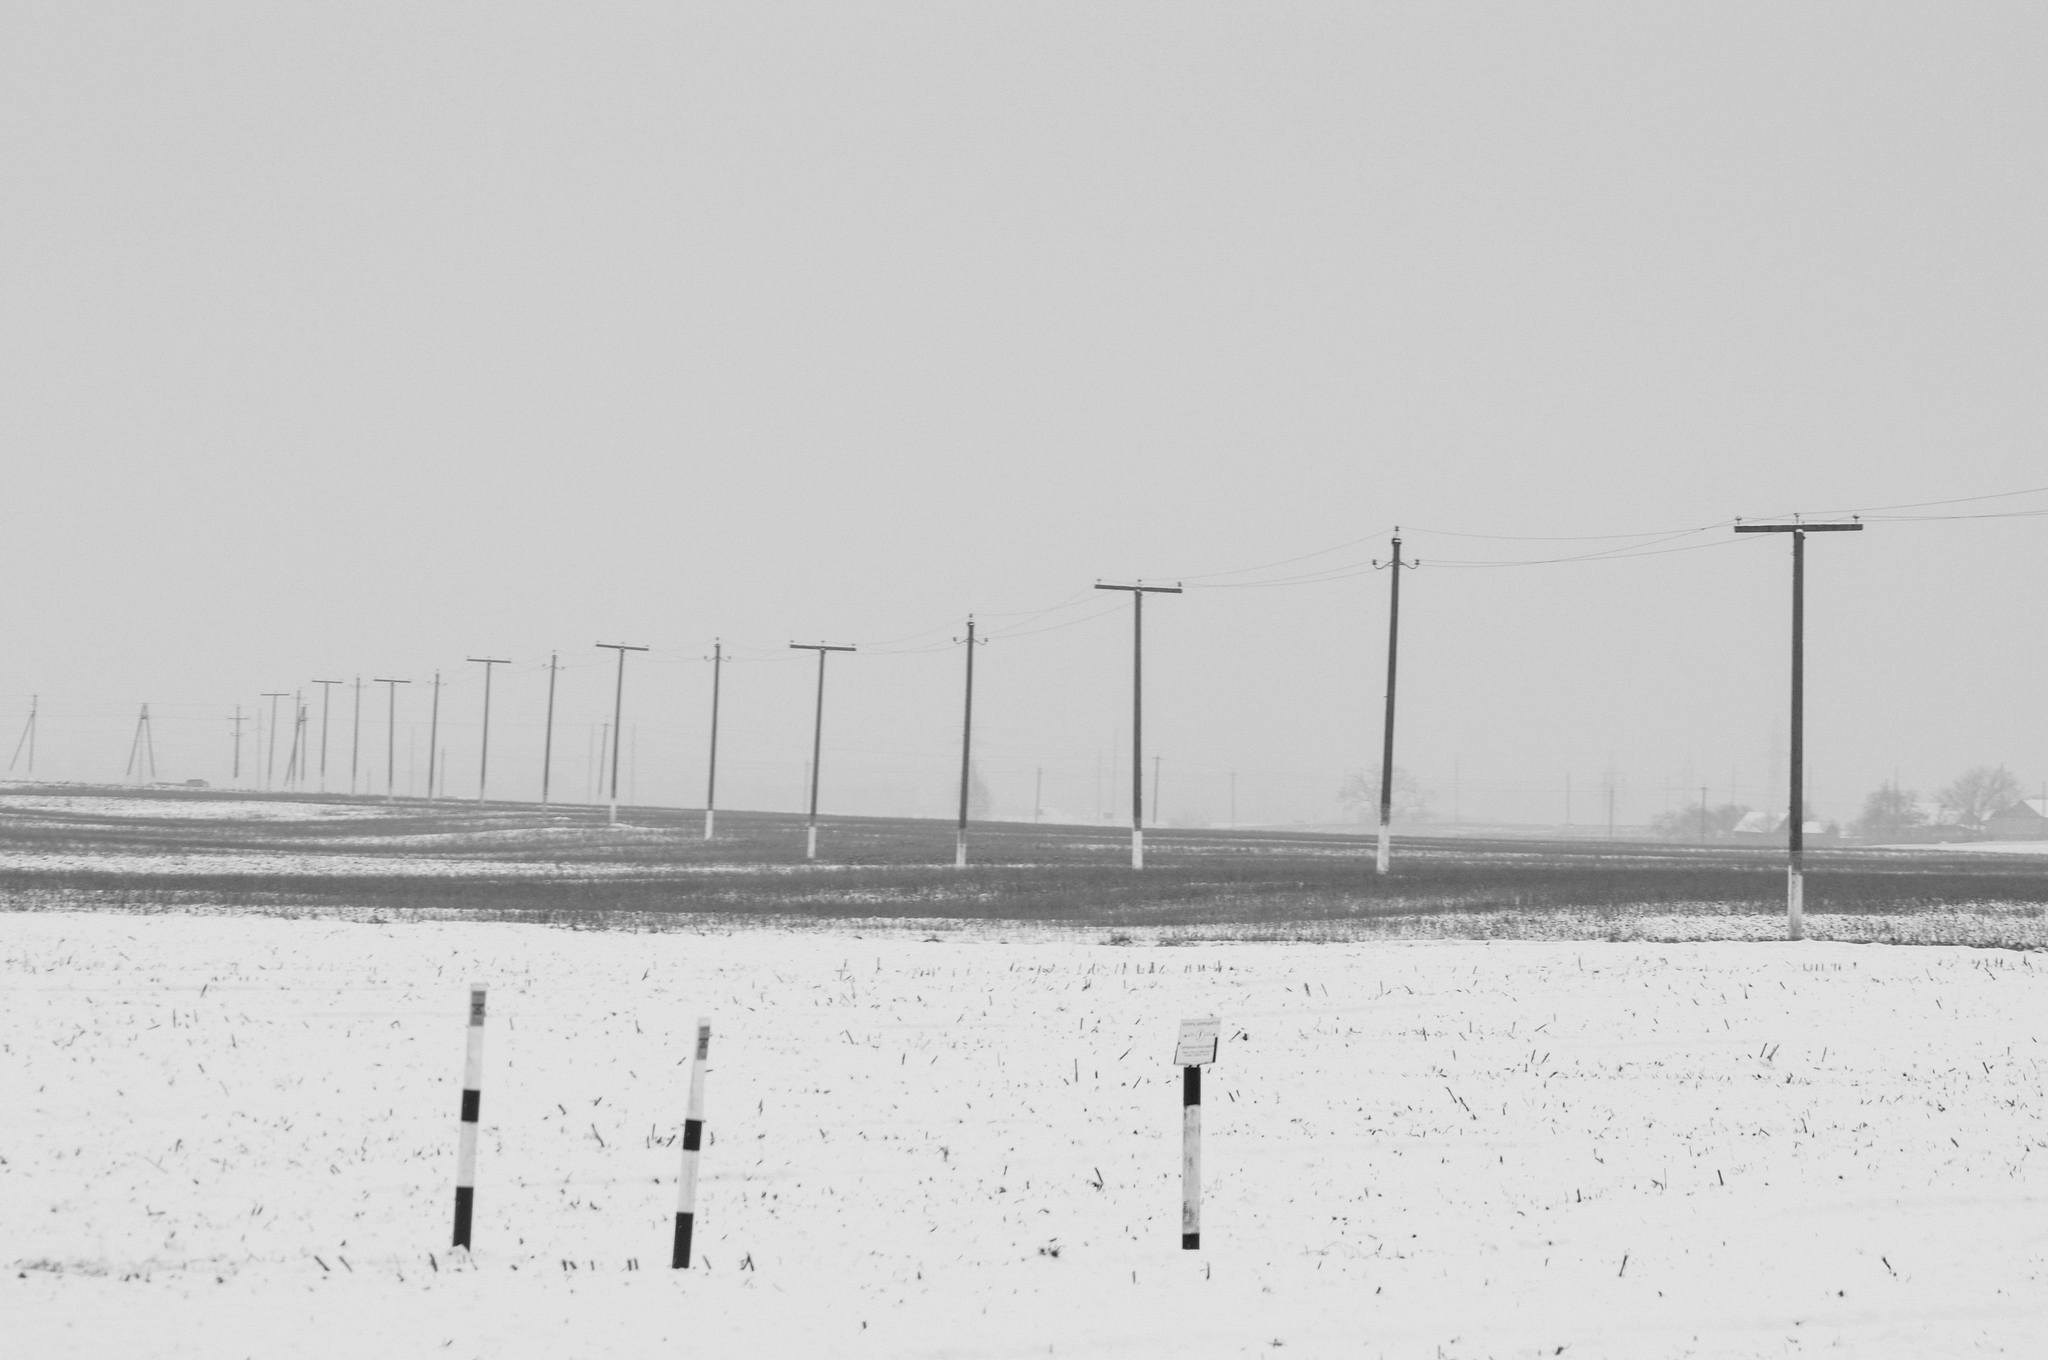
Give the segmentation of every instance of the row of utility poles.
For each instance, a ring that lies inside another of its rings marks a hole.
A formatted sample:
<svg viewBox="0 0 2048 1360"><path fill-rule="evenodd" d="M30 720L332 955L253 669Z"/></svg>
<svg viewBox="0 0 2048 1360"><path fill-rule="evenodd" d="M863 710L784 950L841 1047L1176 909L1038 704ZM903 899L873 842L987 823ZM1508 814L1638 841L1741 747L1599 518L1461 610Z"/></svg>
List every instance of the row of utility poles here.
<svg viewBox="0 0 2048 1360"><path fill-rule="evenodd" d="M1790 750L1788 802L1787 917L1792 939L1803 936L1804 610L1805 542L1807 533L1862 530L1862 523L1793 521L1734 524L1735 533L1787 533L1792 543ZM1391 872L1401 577L1421 563L1405 559L1397 526L1388 559L1372 566L1389 570L1388 628L1375 869L1381 876ZM1181 594L1182 586L1097 582L1094 589L1130 594L1133 604L1131 796L1131 867L1144 868L1143 607L1147 594ZM965 682L955 866L967 865L972 769L974 667L977 647L984 644L970 615L965 639ZM829 653L857 651L851 644L790 642L790 648L818 654L806 825L806 858L816 859L826 664ZM294 735L286 782L304 778L308 757L308 713L298 694L264 692L271 701L269 745L263 757L267 787L275 771L278 700L291 697L294 705ZM597 647L618 653L610 755L609 820L616 825L626 653L649 648L621 643L597 643ZM715 643L704 837L714 837L722 643ZM508 657L467 657L468 662L484 665L484 696L477 798L482 803L487 793L491 688L494 667L511 663ZM395 797L396 690L410 679L377 676L372 683L387 685L387 800ZM130 750L129 774L155 770L146 705ZM548 805L557 657L551 653L541 802ZM319 774L322 791L326 785L331 688L344 680L312 680L322 688ZM438 734L440 674L436 671L430 723L428 797L435 797L434 756ZM356 791L359 767L362 680L355 679L355 729L351 741L350 789ZM36 707L33 700L28 724L15 751L17 762L25 745L33 771ZM242 714L235 714L235 770L240 779ZM1232 819L1235 823L1235 779L1232 775Z"/></svg>

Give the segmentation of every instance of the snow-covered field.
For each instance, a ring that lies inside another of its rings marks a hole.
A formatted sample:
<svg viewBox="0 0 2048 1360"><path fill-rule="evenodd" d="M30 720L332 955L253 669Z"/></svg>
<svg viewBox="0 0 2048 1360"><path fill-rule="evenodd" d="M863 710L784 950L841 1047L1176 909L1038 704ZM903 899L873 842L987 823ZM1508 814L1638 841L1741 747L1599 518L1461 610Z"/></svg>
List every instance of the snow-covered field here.
<svg viewBox="0 0 2048 1360"><path fill-rule="evenodd" d="M1068 938L574 932L516 925L21 913L0 916L0 1350L11 1356L1335 1356L1908 1356L2048 1353L2048 1207L2030 1181L2043 1127L2044 969L2029 956L1963 949L1779 943L1407 943L1122 948ZM1207 1082L1205 1249L1178 1249L1179 1086L1169 1060L1178 1018L1217 1013L1227 1040ZM447 1251L466 984L490 982L475 1260ZM689 1027L700 1012L715 1024L697 1267L666 1270Z"/></svg>
<svg viewBox="0 0 2048 1360"><path fill-rule="evenodd" d="M73 817L99 817L121 819L287 822L389 816L388 810L374 805L301 801L142 796L118 797L79 795L0 794L0 811L51 812Z"/></svg>

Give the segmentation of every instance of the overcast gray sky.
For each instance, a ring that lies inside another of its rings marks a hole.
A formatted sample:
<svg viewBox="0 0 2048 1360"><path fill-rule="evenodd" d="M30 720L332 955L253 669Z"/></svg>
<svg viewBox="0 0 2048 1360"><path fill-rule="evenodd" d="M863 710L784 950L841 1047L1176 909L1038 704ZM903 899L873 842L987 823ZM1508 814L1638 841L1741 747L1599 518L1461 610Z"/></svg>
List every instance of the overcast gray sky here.
<svg viewBox="0 0 2048 1360"><path fill-rule="evenodd" d="M479 654L514 658L495 686L493 792L536 793L548 651L562 653L557 789L586 793L593 725L610 715L609 640L653 645L627 669L633 788L646 801L700 802L711 637L730 641L722 803L795 809L809 746L812 663L789 640L862 643L830 664L825 810L944 812L957 758L961 620L984 616L978 741L1000 806L1023 812L1042 766L1049 809L1086 818L1108 801L1096 772L1129 722L1129 604L1087 591L1096 578L1192 579L1372 540L1236 582L1366 562L1398 522L1424 563L1559 557L1622 543L1448 536L1627 534L2007 492L2047 484L2048 10L2027 4L1070 5L12 4L0 49L0 443L6 453L0 719L10 751L32 692L44 704L39 774L119 777L139 703L151 702L163 776L225 778L232 708L321 677L401 676L398 779L423 778L427 681L438 666L453 787L474 792ZM1785 713L1788 549L1716 529L1666 555L1523 567L1427 566L1404 579L1402 763L1466 816L1558 820L1566 774L1583 790L1618 769L1624 821L1651 815L1701 783L1762 803ZM2048 780L2048 519L1881 521L1810 550L1810 761L1820 809L1844 817L1882 779L1928 788L1981 761ZM1335 783L1376 760L1387 577L1370 571L1288 586L1196 590L1148 608L1148 729L1168 817L1225 817L1232 770L1246 821L1333 817ZM364 764L382 770L384 699L367 695ZM347 692L338 692L333 770L347 764ZM2026 496L1933 512L2048 510Z"/></svg>

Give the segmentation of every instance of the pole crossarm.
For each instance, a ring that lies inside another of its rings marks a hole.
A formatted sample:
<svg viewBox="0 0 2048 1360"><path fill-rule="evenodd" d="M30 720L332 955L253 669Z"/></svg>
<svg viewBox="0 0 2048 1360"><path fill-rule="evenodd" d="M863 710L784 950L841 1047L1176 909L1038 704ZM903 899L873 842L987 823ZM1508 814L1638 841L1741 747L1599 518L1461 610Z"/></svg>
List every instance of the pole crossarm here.
<svg viewBox="0 0 2048 1360"><path fill-rule="evenodd" d="M1132 592L1137 593L1184 593L1184 588L1180 585L1167 586L1147 585L1142 583L1124 584L1098 582L1094 584L1094 589Z"/></svg>
<svg viewBox="0 0 2048 1360"><path fill-rule="evenodd" d="M852 652L857 650L857 646L853 645L815 644L804 644L793 642L789 643L790 649L812 650L822 652L840 651L845 652Z"/></svg>
<svg viewBox="0 0 2048 1360"><path fill-rule="evenodd" d="M1861 522L1796 522L1783 522L1737 523L1734 527L1735 533L1788 533L1860 531L1867 527Z"/></svg>

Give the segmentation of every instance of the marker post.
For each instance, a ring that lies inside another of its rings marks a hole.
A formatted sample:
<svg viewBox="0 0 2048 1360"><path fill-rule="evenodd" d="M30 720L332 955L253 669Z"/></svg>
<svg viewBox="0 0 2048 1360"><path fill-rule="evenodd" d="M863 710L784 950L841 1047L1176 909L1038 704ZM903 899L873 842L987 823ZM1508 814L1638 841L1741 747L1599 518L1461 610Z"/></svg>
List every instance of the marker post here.
<svg viewBox="0 0 2048 1360"><path fill-rule="evenodd" d="M704 1112L704 1088L710 1036L710 1019L700 1017L697 1023L696 1045L683 1132L672 1262L673 1269L689 1268Z"/></svg>
<svg viewBox="0 0 2048 1360"><path fill-rule="evenodd" d="M1214 1017L1182 1020L1175 1058L1183 1073L1183 1155L1182 1248L1188 1250L1199 1250L1201 1177L1200 1154L1201 1130L1201 1066L1215 1062L1220 1032L1220 1021Z"/></svg>
<svg viewBox="0 0 2048 1360"><path fill-rule="evenodd" d="M467 1046L461 1102L453 1245L465 1249L470 1248L473 1210L477 1132L480 1107L480 1089L486 993L484 984L473 984L470 990Z"/></svg>

